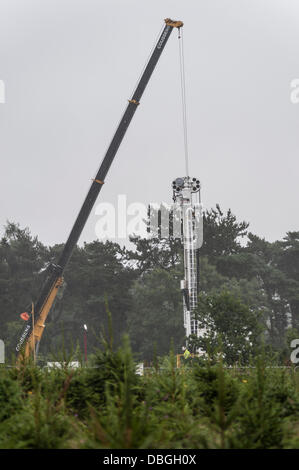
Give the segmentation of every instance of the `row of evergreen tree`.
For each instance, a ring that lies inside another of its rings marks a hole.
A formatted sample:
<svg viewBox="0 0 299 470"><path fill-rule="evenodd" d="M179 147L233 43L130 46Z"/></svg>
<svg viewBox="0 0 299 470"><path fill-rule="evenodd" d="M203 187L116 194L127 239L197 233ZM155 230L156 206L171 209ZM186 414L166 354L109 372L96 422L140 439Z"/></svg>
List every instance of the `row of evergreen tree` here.
<svg viewBox="0 0 299 470"><path fill-rule="evenodd" d="M63 344L83 344L83 324L88 325L88 352L96 345L101 331L107 327L107 304L112 314L115 341L119 342L124 332L129 332L133 350L140 358L150 360L154 354L162 355L168 352L171 338L178 353L184 342L180 280L183 275L181 242L177 240L142 239L132 236L133 250L109 241L95 241L76 248L64 275L65 284L50 314L40 351L45 355L55 352ZM224 213L217 207L204 213L204 243L201 249L200 266L200 297L198 317L208 336L202 346L206 348L219 346L219 336L228 362L247 358L261 341L278 351L284 351L292 337L299 337L299 232L288 232L282 240L271 243L251 233L247 222L239 222L231 211ZM56 261L63 245L47 247L31 234L28 228L23 229L17 224L8 222L4 229L0 244L0 337L5 340L8 350L13 351L16 337L23 325L19 316L30 302L35 299L44 280L44 272L48 263Z"/></svg>

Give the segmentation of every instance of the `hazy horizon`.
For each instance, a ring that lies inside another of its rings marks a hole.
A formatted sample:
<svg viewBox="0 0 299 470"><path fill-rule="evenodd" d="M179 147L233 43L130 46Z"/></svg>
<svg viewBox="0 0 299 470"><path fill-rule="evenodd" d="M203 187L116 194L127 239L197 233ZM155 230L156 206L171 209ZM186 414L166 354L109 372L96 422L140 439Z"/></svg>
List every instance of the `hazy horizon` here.
<svg viewBox="0 0 299 470"><path fill-rule="evenodd" d="M0 221L1 233L6 220L20 223L21 227L27 226L44 244L64 243L147 58L166 17L182 20L184 24L184 36L190 167L190 175L201 179L203 204L208 210L218 203L224 212L230 208L240 221L248 221L250 231L270 241L281 239L287 231L299 230L297 211L297 191L299 128L299 106L290 101L291 81L299 76L298 52L299 36L299 5L296 1L268 0L212 0L183 2L166 0L143 3L137 1L53 0L0 0L0 79L5 83L6 103L0 103L0 152L2 164L0 191L1 210ZM171 202L171 183L174 178L184 175L184 163L177 31L173 31L109 173L98 201L116 204L118 194L125 194L129 203ZM80 240L90 241L96 238L95 227L99 218L94 208Z"/></svg>

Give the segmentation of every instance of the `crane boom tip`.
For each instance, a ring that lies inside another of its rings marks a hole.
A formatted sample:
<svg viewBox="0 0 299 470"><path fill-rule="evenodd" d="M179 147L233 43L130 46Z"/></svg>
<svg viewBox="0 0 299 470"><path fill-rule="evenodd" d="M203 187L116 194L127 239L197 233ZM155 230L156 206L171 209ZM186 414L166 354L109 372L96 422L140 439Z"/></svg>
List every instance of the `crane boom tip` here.
<svg viewBox="0 0 299 470"><path fill-rule="evenodd" d="M165 22L168 26L179 28L181 28L182 27L184 23L181 21L173 20L169 18L167 18L166 17Z"/></svg>

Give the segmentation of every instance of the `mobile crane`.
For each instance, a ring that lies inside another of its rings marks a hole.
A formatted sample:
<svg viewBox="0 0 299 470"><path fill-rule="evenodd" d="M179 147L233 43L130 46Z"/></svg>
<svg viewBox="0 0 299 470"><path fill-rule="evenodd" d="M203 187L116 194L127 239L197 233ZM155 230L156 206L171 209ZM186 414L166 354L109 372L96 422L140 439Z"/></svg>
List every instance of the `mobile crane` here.
<svg viewBox="0 0 299 470"><path fill-rule="evenodd" d="M45 323L58 292L63 283L63 273L69 261L92 209L105 181L106 176L132 119L145 89L171 33L174 28L180 29L184 23L180 21L175 21L168 18L165 21L165 25L141 77L123 115L105 155L98 171L93 181L61 254L56 264L50 264L47 270L45 283L36 302L32 304L31 312L24 312L21 316L27 322L17 344L16 349L19 361L22 357L27 358L36 353L45 327Z"/></svg>

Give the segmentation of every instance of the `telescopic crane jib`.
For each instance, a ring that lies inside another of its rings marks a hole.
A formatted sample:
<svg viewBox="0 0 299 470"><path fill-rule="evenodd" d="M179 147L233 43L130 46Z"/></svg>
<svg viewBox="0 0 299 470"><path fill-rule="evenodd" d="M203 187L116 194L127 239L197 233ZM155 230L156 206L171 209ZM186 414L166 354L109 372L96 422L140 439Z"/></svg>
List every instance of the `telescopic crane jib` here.
<svg viewBox="0 0 299 470"><path fill-rule="evenodd" d="M48 269L46 281L38 299L32 307L31 312L24 312L22 319L27 317L26 324L16 347L18 355L22 354L26 358L35 353L37 349L43 333L47 317L59 290L63 282L63 273L82 232L87 220L104 183L107 174L130 123L133 117L145 89L171 33L174 27L180 29L184 24L180 21L175 21L168 18L165 21L165 25L141 77L123 115L97 173L93 181L72 229L62 252L58 260L57 264L51 264Z"/></svg>

